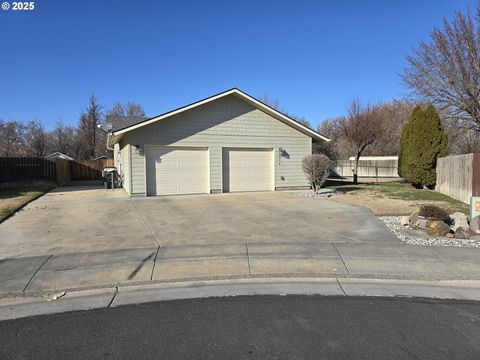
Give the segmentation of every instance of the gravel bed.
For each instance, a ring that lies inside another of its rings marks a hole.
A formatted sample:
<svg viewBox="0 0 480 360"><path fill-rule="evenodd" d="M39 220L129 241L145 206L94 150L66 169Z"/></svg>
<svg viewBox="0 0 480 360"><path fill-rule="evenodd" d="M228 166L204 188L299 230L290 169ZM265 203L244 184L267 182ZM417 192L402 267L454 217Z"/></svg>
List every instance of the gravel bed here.
<svg viewBox="0 0 480 360"><path fill-rule="evenodd" d="M380 216L379 218L386 226L389 230L396 234L397 237L404 242L414 245L427 246L441 246L464 247L475 247L480 248L480 240L472 239L465 239L443 238L436 238L428 236L422 237L417 237L407 232L405 227L401 225L399 216Z"/></svg>

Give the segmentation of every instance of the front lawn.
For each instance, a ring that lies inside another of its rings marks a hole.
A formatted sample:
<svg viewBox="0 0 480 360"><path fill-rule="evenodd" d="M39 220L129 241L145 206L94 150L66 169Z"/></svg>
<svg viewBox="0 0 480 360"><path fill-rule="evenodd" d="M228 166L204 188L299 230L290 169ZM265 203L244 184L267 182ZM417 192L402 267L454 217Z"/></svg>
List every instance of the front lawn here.
<svg viewBox="0 0 480 360"><path fill-rule="evenodd" d="M327 183L327 188L334 189L344 192L344 194L332 196L330 200L368 207L375 215L408 215L419 208L422 204L433 204L441 207L451 213L457 211L463 212L468 214L469 206L448 196L432 190L415 189L408 184L402 183L362 184L355 185L345 182Z"/></svg>
<svg viewBox="0 0 480 360"><path fill-rule="evenodd" d="M0 223L12 215L28 203L36 199L52 189L52 187L48 187L44 186L45 187L22 188L4 189L0 189Z"/></svg>

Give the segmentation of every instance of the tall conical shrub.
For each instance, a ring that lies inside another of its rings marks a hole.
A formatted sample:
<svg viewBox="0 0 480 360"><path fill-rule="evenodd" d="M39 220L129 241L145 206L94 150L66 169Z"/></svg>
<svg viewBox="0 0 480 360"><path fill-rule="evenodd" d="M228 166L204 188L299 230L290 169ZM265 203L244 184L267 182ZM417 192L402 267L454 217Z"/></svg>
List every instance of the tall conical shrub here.
<svg viewBox="0 0 480 360"><path fill-rule="evenodd" d="M404 125L401 136L400 141L400 145L398 159L398 172L399 176L405 179L408 177L408 151L407 147L411 135L410 126L413 118L420 116L423 110L418 104L413 110L409 121Z"/></svg>
<svg viewBox="0 0 480 360"><path fill-rule="evenodd" d="M447 155L447 135L444 128L438 113L432 105L424 109L418 105L413 111L410 119L403 131L400 145L399 160L399 172L403 178L417 186L424 186L431 187L435 185L436 179L436 159Z"/></svg>

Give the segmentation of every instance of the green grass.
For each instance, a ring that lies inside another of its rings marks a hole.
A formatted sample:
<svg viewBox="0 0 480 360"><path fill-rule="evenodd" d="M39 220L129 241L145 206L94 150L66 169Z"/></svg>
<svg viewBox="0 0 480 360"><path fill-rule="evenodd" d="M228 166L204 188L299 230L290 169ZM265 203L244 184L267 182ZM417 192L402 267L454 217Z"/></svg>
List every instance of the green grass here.
<svg viewBox="0 0 480 360"><path fill-rule="evenodd" d="M407 201L435 201L447 203L452 210L468 213L469 209L468 205L441 193L431 190L417 189L406 183L394 183L372 184L360 184L356 185L348 183L335 182L337 183L331 183L326 186L328 188L346 192L372 192L371 196L395 199L399 199Z"/></svg>
<svg viewBox="0 0 480 360"><path fill-rule="evenodd" d="M5 220L27 204L43 195L52 189L54 187L48 186L41 186L43 187L22 188L0 189L0 223Z"/></svg>

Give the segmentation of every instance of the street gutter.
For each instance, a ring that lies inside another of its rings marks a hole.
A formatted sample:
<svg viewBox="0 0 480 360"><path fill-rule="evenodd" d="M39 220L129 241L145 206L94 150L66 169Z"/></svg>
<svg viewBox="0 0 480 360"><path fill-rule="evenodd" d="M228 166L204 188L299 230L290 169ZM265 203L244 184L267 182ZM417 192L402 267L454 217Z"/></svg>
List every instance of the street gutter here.
<svg viewBox="0 0 480 360"><path fill-rule="evenodd" d="M279 278L252 278L194 281L163 282L139 284L121 284L114 286L67 291L65 295L58 300L48 301L46 294L13 294L0 298L0 320L14 319L18 318L48 314L103 308L114 308L120 306L152 302L215 297L274 295L317 295L341 297L402 297L480 301L480 280L408 280L386 279L350 278L331 277L326 279L317 277L305 278L277 277Z"/></svg>

